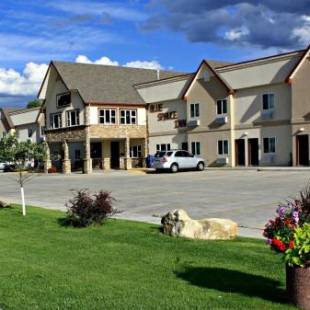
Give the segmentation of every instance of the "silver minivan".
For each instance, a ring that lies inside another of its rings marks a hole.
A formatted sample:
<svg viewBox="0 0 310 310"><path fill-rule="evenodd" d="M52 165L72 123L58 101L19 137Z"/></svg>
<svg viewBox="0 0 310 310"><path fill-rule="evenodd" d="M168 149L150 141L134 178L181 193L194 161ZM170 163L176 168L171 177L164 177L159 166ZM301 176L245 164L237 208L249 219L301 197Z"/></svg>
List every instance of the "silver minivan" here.
<svg viewBox="0 0 310 310"><path fill-rule="evenodd" d="M200 171L204 170L205 165L205 161L203 158L193 155L187 151L183 150L171 150L167 151L160 151L155 154L154 162L153 166L157 171L162 170L169 170L174 173L178 172L179 170L194 169Z"/></svg>

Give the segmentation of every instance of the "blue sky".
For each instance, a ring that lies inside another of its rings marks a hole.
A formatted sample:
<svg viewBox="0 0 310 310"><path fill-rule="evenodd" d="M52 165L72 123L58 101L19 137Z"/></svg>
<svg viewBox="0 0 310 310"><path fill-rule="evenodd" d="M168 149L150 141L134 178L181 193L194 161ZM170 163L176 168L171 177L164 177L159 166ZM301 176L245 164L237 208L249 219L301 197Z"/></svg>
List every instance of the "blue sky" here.
<svg viewBox="0 0 310 310"><path fill-rule="evenodd" d="M251 1L223 0L219 1L201 0L130 0L126 1L80 0L8 0L0 2L0 106L25 105L27 100L34 98L49 61L53 59L70 61L93 62L104 64L169 69L190 72L195 70L202 58L232 61L239 61L305 47L310 39L310 7L306 0L286 1L273 0Z"/></svg>

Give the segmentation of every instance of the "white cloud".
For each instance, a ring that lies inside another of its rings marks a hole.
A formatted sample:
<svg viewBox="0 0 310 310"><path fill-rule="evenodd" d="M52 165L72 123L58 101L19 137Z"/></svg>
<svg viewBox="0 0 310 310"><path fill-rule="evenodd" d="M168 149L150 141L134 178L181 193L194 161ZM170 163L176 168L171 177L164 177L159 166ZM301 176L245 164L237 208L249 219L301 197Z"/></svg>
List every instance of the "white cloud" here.
<svg viewBox="0 0 310 310"><path fill-rule="evenodd" d="M229 31L225 32L224 37L226 39L230 41L234 41L238 40L244 36L248 35L249 34L249 30L247 28L244 27L232 29Z"/></svg>
<svg viewBox="0 0 310 310"><path fill-rule="evenodd" d="M48 67L46 64L36 64L32 62L27 63L22 73L22 74L13 69L0 68L0 94L13 95L13 96L18 95L23 95L23 96L36 94L39 88Z"/></svg>
<svg viewBox="0 0 310 310"><path fill-rule="evenodd" d="M31 62L26 64L24 69L21 73L11 68L0 68L0 95L15 96L32 96L36 95L42 82L46 72L48 68L48 64L38 64ZM79 63L96 64L105 65L120 66L119 62L112 60L108 57L104 56L94 61L90 60L86 55L80 55L74 60ZM155 60L149 61L144 61L137 60L125 63L123 66L128 67L138 68L155 69L164 69L159 62Z"/></svg>
<svg viewBox="0 0 310 310"><path fill-rule="evenodd" d="M136 61L131 61L124 64L123 66L126 67L138 68L153 69L164 69L158 61L154 60L149 61L135 60ZM105 56L102 57L97 60L91 61L87 56L83 55L79 55L76 59L75 61L79 63L94 64L108 65L117 66L121 66L121 65L118 61L114 61L109 58Z"/></svg>
<svg viewBox="0 0 310 310"><path fill-rule="evenodd" d="M149 61L143 61L137 60L135 61L127 62L124 66L128 67L137 68L154 69L160 69L160 70L164 69L159 62L155 60Z"/></svg>
<svg viewBox="0 0 310 310"><path fill-rule="evenodd" d="M147 16L142 11L138 10L131 6L123 3L116 3L105 1L105 3L101 3L88 1L75 1L73 6L71 1L61 0L48 3L46 5L67 13L80 15L81 14L89 14L97 16L101 16L103 13L107 14L113 18L128 21L140 21L145 20Z"/></svg>
<svg viewBox="0 0 310 310"><path fill-rule="evenodd" d="M93 61L90 60L87 56L83 55L79 55L76 59L75 61L78 63L94 64L107 65L115 66L119 66L119 63L116 61L111 60L110 58L104 56L97 60Z"/></svg>
<svg viewBox="0 0 310 310"><path fill-rule="evenodd" d="M309 44L310 40L310 16L305 15L303 16L302 17L303 25L299 27L294 28L292 31L292 38L297 39L299 43L300 43L305 46Z"/></svg>

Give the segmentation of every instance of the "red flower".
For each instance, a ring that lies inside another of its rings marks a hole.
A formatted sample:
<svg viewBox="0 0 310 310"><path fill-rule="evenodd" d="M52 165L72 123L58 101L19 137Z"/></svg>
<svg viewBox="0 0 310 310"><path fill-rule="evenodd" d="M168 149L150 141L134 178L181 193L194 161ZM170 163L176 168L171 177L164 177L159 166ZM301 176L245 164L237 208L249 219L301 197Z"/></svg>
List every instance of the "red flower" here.
<svg viewBox="0 0 310 310"><path fill-rule="evenodd" d="M289 219L285 219L284 222L285 225L290 226L291 224L291 220Z"/></svg>
<svg viewBox="0 0 310 310"><path fill-rule="evenodd" d="M295 245L293 240L292 239L289 243L289 247L290 249L294 249Z"/></svg>
<svg viewBox="0 0 310 310"><path fill-rule="evenodd" d="M274 245L279 251L284 252L285 252L286 248L285 244L280 240L276 239L273 239L272 241L272 245Z"/></svg>

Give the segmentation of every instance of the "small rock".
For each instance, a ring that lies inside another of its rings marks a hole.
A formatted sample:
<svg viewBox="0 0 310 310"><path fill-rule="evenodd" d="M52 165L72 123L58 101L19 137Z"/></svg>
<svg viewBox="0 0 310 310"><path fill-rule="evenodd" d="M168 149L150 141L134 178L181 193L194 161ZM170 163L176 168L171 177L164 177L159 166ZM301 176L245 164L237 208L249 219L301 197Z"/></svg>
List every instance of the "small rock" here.
<svg viewBox="0 0 310 310"><path fill-rule="evenodd" d="M163 226L163 232L168 235L177 236L194 239L211 240L228 240L236 238L238 230L237 223L234 222L228 219L210 218L203 219L199 220L195 220L191 219L185 211L181 209L178 209L168 213L162 217L161 222Z"/></svg>
<svg viewBox="0 0 310 310"><path fill-rule="evenodd" d="M10 204L7 203L3 201L0 201L0 209L9 208L11 207Z"/></svg>

